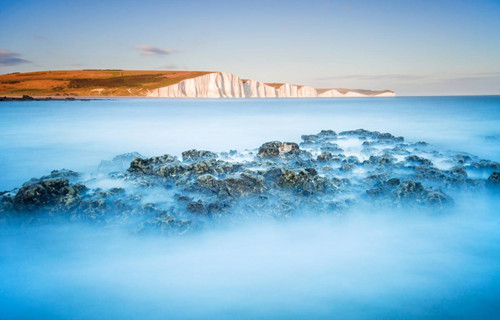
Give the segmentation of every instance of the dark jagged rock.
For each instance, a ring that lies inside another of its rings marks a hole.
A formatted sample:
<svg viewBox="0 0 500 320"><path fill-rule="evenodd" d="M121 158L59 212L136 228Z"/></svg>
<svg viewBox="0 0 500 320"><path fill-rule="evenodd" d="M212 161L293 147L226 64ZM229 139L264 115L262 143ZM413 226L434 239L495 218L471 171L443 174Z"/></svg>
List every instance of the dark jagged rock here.
<svg viewBox="0 0 500 320"><path fill-rule="evenodd" d="M263 192L264 188L264 178L246 173L242 173L239 177L233 176L220 180L209 174L198 176L197 183L201 188L222 196L242 196L250 194Z"/></svg>
<svg viewBox="0 0 500 320"><path fill-rule="evenodd" d="M366 195L372 199L386 199L391 201L394 205L403 207L424 206L431 206L440 208L453 203L453 199L439 189L429 188L425 188L422 183L410 180L407 180L402 182L397 178L392 178L382 183L378 183L375 187L366 191Z"/></svg>
<svg viewBox="0 0 500 320"><path fill-rule="evenodd" d="M416 155L412 155L405 158L405 159L408 163L412 165L425 166L431 166L433 165L432 161L429 160Z"/></svg>
<svg viewBox="0 0 500 320"><path fill-rule="evenodd" d="M434 206L442 206L450 204L454 201L439 189L425 188L423 186L420 182L416 182L409 180L400 184L398 188L393 194L393 198L396 204L404 206L409 205L421 205L425 206L429 205Z"/></svg>
<svg viewBox="0 0 500 320"><path fill-rule="evenodd" d="M317 157L317 161L320 161L325 162L329 161L333 159L333 155L329 152L328 151L324 151L319 155Z"/></svg>
<svg viewBox="0 0 500 320"><path fill-rule="evenodd" d="M500 170L500 163L482 159L484 160L482 160L475 162L474 162L467 166L467 168L481 170Z"/></svg>
<svg viewBox="0 0 500 320"><path fill-rule="evenodd" d="M305 194L309 194L314 193L320 191L324 191L328 188L329 184L325 178L318 176L316 170L311 168L303 170L298 171L288 170L283 170L277 182L277 186L283 189L289 190L293 190L297 192Z"/></svg>
<svg viewBox="0 0 500 320"><path fill-rule="evenodd" d="M355 130L343 131L338 134L341 136L355 136L368 137L377 138L380 133L381 132L373 131L373 132L368 130L362 129L357 129Z"/></svg>
<svg viewBox="0 0 500 320"><path fill-rule="evenodd" d="M462 167L457 167L459 166L451 168L450 173L455 177L461 179L466 179L468 176L466 170Z"/></svg>
<svg viewBox="0 0 500 320"><path fill-rule="evenodd" d="M19 189L13 200L13 208L17 211L35 211L51 205L62 209L68 206L74 206L78 204L80 200L80 193L85 190L85 186L77 185L70 186L68 179L62 178L57 178L55 179L45 179L38 182L30 183L26 184Z"/></svg>
<svg viewBox="0 0 500 320"><path fill-rule="evenodd" d="M187 203L189 204L187 206L187 211L198 215L206 215L208 212L207 208L205 206L201 200L197 200L199 201Z"/></svg>
<svg viewBox="0 0 500 320"><path fill-rule="evenodd" d="M435 180L442 181L442 182L446 181L446 175L442 171L437 168L433 167L421 166L416 166L415 168L416 174L415 172L415 177L419 179Z"/></svg>
<svg viewBox="0 0 500 320"><path fill-rule="evenodd" d="M217 154L210 151L192 149L187 151L182 152L182 157L183 161L199 161L204 160L215 159L218 157Z"/></svg>
<svg viewBox="0 0 500 320"><path fill-rule="evenodd" d="M300 149L297 143L274 141L268 142L263 144L259 149L257 156L261 158L277 158L281 157L286 158L290 158L298 156L300 153Z"/></svg>
<svg viewBox="0 0 500 320"><path fill-rule="evenodd" d="M500 172L493 172L489 177L487 181L488 184L491 185L496 186L500 186Z"/></svg>
<svg viewBox="0 0 500 320"><path fill-rule="evenodd" d="M161 166L178 162L176 158L170 155L166 154L161 156L144 159L137 157L131 162L129 167L128 172L140 174L153 174L155 169Z"/></svg>

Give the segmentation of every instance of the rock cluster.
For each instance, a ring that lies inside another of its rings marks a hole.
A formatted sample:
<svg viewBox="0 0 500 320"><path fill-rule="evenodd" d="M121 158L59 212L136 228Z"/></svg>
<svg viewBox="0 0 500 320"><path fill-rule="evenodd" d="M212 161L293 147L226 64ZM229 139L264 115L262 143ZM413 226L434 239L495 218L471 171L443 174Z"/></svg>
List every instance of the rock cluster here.
<svg viewBox="0 0 500 320"><path fill-rule="evenodd" d="M238 219L247 216L261 216L286 217L303 213L338 214L359 203L404 208L431 207L441 211L454 203L450 193L459 188L498 188L500 181L499 164L466 154L443 153L422 142L410 144L391 134L360 129L337 133L331 130L324 130L317 134L303 135L301 143L274 141L264 143L255 151L220 153L195 149L182 152L182 160L167 154L146 159L137 153L122 154L109 161L103 161L92 178L67 170L53 171L50 175L28 181L18 189L0 193L0 216L14 219L26 217L44 219L59 217L108 223L114 222L133 223L140 230L156 229L165 232L183 233L211 221ZM115 181L118 185L104 190L92 185L101 178ZM487 180L469 178L471 174L479 171L490 175ZM436 162L447 165L437 167Z"/></svg>

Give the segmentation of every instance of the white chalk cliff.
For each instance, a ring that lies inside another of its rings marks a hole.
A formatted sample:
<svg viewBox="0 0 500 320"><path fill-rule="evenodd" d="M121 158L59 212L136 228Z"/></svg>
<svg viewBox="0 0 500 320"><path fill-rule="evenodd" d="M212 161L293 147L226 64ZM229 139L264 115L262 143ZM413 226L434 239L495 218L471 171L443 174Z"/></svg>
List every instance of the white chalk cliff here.
<svg viewBox="0 0 500 320"><path fill-rule="evenodd" d="M313 87L288 84L268 84L254 80L247 79L243 80L234 74L223 72L214 72L200 76L183 80L176 84L171 85L151 90L146 95L150 97L183 98L290 98L313 97L384 97L395 96L395 93L391 91L373 91L341 89L324 89L318 90Z"/></svg>

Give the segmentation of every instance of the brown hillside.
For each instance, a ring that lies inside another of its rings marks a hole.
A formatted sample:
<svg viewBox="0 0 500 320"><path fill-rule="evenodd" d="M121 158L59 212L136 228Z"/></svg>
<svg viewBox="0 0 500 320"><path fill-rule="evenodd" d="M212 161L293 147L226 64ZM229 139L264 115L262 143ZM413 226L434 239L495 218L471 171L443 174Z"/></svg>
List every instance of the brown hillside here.
<svg viewBox="0 0 500 320"><path fill-rule="evenodd" d="M128 70L73 70L69 71L50 71L23 73L16 73L0 75L0 96L19 96L23 95L42 96L141 96L146 94L148 90L154 89L178 83L183 80L204 75L211 72L185 71L150 71Z"/></svg>

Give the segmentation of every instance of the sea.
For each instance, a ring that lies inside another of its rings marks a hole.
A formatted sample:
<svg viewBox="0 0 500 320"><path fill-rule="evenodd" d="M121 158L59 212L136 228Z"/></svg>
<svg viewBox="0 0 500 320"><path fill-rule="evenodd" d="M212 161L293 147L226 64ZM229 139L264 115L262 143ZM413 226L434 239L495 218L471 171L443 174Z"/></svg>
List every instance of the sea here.
<svg viewBox="0 0 500 320"><path fill-rule="evenodd" d="M455 206L444 214L404 212L390 209L359 208L341 218L310 215L287 219L266 219L222 227L209 228L180 236L140 235L125 230L78 223L0 225L0 319L500 319L500 191L482 190L478 192L464 192L455 198ZM444 96L434 97L285 99L104 99L84 101L22 101L0 102L0 191L18 188L25 182L63 168L85 173L94 171L102 161L127 152L137 152L146 157L168 154L180 156L183 151L195 148L217 152L236 150L254 150L269 140L300 142L301 136L327 130L341 131L359 129L387 132L413 142L425 141L438 150L465 153L500 163L500 96Z"/></svg>

